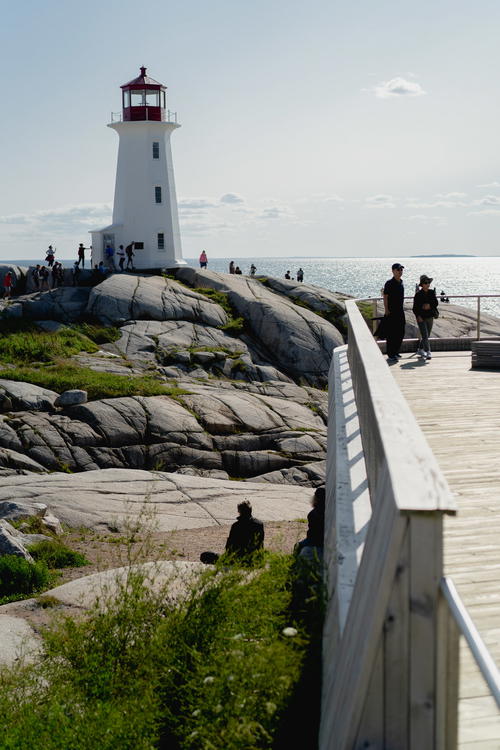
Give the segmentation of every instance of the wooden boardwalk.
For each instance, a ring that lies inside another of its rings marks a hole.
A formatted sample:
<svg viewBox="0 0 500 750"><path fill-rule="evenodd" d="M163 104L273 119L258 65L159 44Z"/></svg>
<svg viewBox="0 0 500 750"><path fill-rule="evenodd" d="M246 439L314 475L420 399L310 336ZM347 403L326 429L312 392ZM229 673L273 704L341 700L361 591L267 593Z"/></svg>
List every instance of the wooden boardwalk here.
<svg viewBox="0 0 500 750"><path fill-rule="evenodd" d="M414 355L404 355L398 365L391 366L391 371L423 431L458 502L459 510L457 516L445 518L445 572L454 582L461 597L496 663L500 665L500 370L471 370L471 352L437 352L431 361L423 362ZM462 637L461 643L459 726L459 747L464 750L500 750L500 715Z"/></svg>

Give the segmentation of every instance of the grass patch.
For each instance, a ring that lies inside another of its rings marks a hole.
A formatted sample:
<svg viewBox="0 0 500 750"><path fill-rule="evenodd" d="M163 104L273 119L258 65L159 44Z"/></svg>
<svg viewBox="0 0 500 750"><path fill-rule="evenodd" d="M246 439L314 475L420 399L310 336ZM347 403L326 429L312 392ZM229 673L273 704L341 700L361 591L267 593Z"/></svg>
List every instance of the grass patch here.
<svg viewBox="0 0 500 750"><path fill-rule="evenodd" d="M112 343L121 338L121 332L119 328L111 326L105 326L97 324L85 323L76 324L73 328L79 333L88 338L96 344Z"/></svg>
<svg viewBox="0 0 500 750"><path fill-rule="evenodd" d="M245 326L245 321L241 316L236 318L230 318L227 323L219 327L222 331L230 334L236 336L244 332Z"/></svg>
<svg viewBox="0 0 500 750"><path fill-rule="evenodd" d="M192 291L207 297L212 301L220 305L227 314L228 316L232 317L233 313L232 307L230 303L228 294L219 291L211 288L205 287L195 287Z"/></svg>
<svg viewBox="0 0 500 750"><path fill-rule="evenodd" d="M29 366L0 370L0 378L31 383L60 393L65 390L72 389L82 389L87 391L89 400L140 395L144 396L167 395L175 398L189 392L178 387L165 385L162 381L150 376L130 376L99 372L71 363L61 363L42 367Z"/></svg>
<svg viewBox="0 0 500 750"><path fill-rule="evenodd" d="M206 572L201 579L191 583L184 601L175 603L168 597L168 587L159 591L146 586L143 575L137 569L118 585L118 593L112 597L102 596L86 620L66 619L45 635L45 658L35 665L0 671L0 714L2 718L2 747L12 750L61 750L99 746L100 750L151 750L155 747L189 750L249 750L275 747L300 677L308 646L308 635L290 616L292 557L268 554L261 568L220 567Z"/></svg>
<svg viewBox="0 0 500 750"><path fill-rule="evenodd" d="M6 332L0 331L0 362L19 364L34 362L50 363L59 358L66 358L84 351L92 353L98 350L97 345L86 336L74 329L64 328L54 333L49 333L31 329Z"/></svg>
<svg viewBox="0 0 500 750"><path fill-rule="evenodd" d="M44 562L49 569L59 569L67 567L81 567L90 564L88 560L81 553L73 551L68 547L57 540L45 540L31 546L28 551L36 561Z"/></svg>

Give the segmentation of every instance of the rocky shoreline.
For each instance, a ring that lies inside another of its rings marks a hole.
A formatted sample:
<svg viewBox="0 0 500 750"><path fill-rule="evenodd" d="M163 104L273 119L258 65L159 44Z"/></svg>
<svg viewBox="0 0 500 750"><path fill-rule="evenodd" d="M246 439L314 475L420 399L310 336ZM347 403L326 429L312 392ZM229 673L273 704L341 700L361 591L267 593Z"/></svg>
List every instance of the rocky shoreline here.
<svg viewBox="0 0 500 750"><path fill-rule="evenodd" d="M236 276L185 267L168 276L116 273L95 287L65 287L22 295L1 303L2 321L34 321L38 330L57 333L86 320L118 328L117 340L102 344L97 352L80 352L71 356L72 366L128 379L146 376L166 386L165 395L142 395L66 400L56 390L9 378L10 365L4 364L0 378L0 467L5 489L2 499L24 487L28 491L21 500L36 502L56 476L60 494L80 497L82 515L93 491L105 504L107 495L100 495L100 480L110 469L123 471L134 486L132 472L147 473L154 484L166 477L202 477L206 487L224 496L229 481L238 489L242 482L267 486L281 485L285 495L289 488L309 488L302 515L312 488L325 482L328 371L333 348L345 342L345 301L348 295L282 279ZM475 326L473 310L445 305L434 329L435 336L467 335ZM484 316L488 332L500 335L500 320ZM81 472L88 473L85 492L74 491ZM175 523L190 523L187 504ZM407 335L412 336L414 326L409 321Z"/></svg>

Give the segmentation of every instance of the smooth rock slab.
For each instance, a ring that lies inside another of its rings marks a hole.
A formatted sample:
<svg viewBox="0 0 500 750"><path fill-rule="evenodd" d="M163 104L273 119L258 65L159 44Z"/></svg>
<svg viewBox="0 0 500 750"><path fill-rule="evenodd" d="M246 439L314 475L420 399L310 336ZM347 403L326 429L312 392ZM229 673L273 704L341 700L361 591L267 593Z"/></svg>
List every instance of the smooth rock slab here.
<svg viewBox="0 0 500 750"><path fill-rule="evenodd" d="M174 281L158 276L141 276L129 274L115 274L91 290L86 313L96 317L107 324L121 323L131 320L186 320L203 323L211 326L224 325L227 321L227 316L221 306L211 301L206 297L190 290Z"/></svg>
<svg viewBox="0 0 500 750"><path fill-rule="evenodd" d="M53 409L56 400L59 394L48 389L29 383L13 381L5 379L0 379L0 394L4 395L8 398L10 403L8 408L4 407L4 411L10 410L19 411L25 410L36 411L49 411Z"/></svg>
<svg viewBox="0 0 500 750"><path fill-rule="evenodd" d="M43 476L5 476L0 486L0 501L7 500L27 504L44 502L52 514L71 527L82 526L96 530L125 529L126 519L136 519L143 509L154 513L159 531L230 524L235 520L237 503L247 499L251 501L255 515L264 521L277 520L291 520L306 517L314 490L263 483L239 482L187 475L124 469L108 469L74 474L54 473Z"/></svg>

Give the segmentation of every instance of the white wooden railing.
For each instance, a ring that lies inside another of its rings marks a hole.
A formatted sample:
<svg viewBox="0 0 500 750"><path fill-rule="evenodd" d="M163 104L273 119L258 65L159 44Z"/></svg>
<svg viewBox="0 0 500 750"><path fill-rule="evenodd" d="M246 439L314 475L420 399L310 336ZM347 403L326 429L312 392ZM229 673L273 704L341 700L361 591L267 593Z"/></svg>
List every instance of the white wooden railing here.
<svg viewBox="0 0 500 750"><path fill-rule="evenodd" d="M325 559L329 599L325 620L323 650L323 678L320 750L354 750L360 748L387 748L391 750L455 750L457 738L458 673L458 641L460 632L477 644L476 652L485 653L472 630L457 616L458 604L451 585L443 576L443 514L456 512L456 506L446 481L410 409L395 382L354 301L347 301L349 345L335 349L330 372L330 412L328 442ZM477 661L489 685L497 683L494 668Z"/></svg>
<svg viewBox="0 0 500 750"><path fill-rule="evenodd" d="M500 298L500 294L490 294L486 295L446 295L446 303L441 298L439 294L438 297L440 301L440 308L441 312L445 312L447 303L451 300L475 300L476 322L476 339L480 341L481 335L481 315L482 313L481 300L486 299L491 299ZM383 302L383 297L367 297L362 299L358 299L357 302L371 302L372 306L372 311L374 320L380 313L379 304ZM413 300L413 296L404 297L405 302L409 302ZM375 319L373 329L375 330L376 324ZM488 313L492 315L493 313Z"/></svg>

